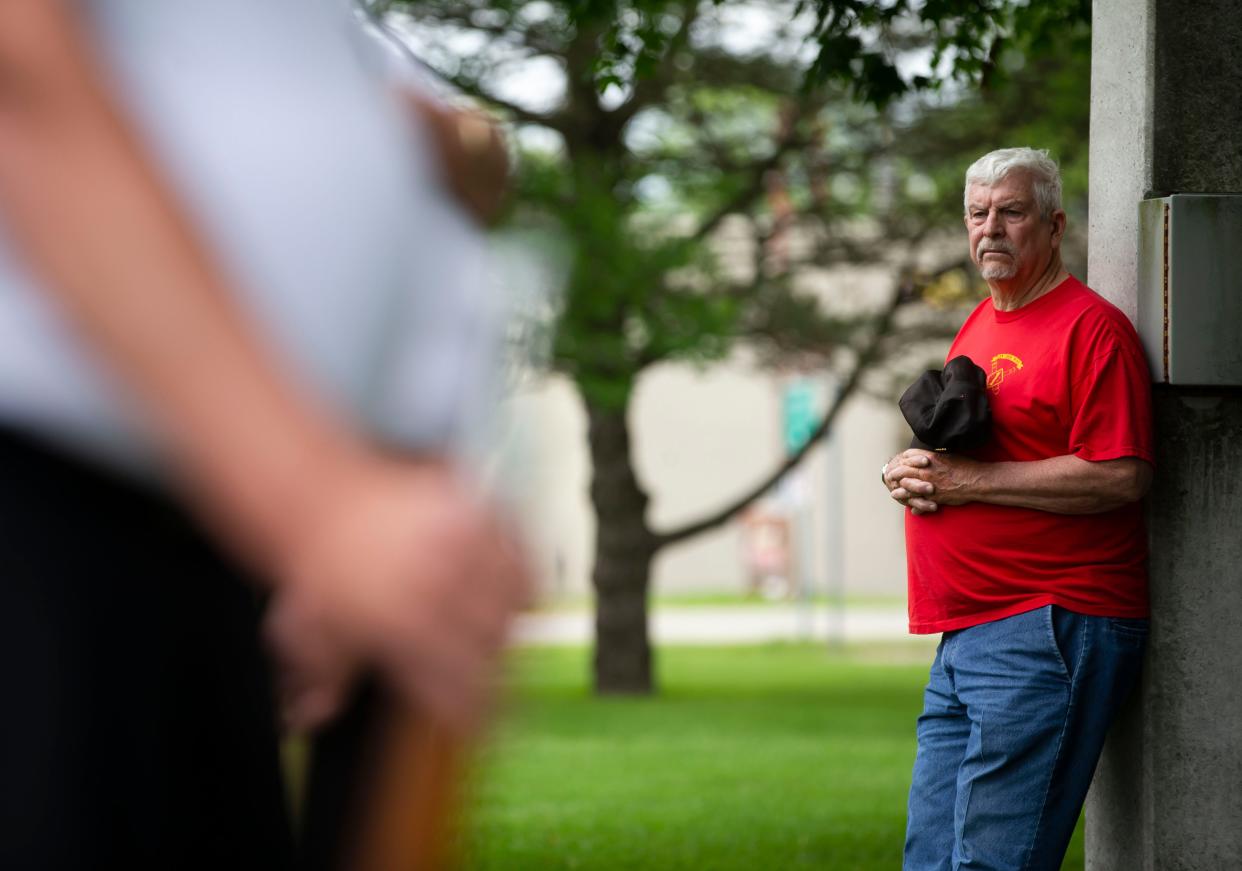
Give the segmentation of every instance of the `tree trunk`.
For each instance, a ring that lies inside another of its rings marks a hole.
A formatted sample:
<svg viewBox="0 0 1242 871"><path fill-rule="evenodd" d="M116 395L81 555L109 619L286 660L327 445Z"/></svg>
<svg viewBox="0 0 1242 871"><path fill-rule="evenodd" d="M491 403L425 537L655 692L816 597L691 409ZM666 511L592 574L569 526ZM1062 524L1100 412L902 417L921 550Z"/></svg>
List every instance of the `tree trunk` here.
<svg viewBox="0 0 1242 871"><path fill-rule="evenodd" d="M647 598L650 570L656 547L655 538L648 527L645 514L649 498L635 476L631 457L626 405L619 409L592 408L588 403L589 441L593 463L591 495L597 518L595 560L592 577L596 595L596 643L594 659L595 692L602 694L650 694L653 690L651 647L648 633Z"/></svg>

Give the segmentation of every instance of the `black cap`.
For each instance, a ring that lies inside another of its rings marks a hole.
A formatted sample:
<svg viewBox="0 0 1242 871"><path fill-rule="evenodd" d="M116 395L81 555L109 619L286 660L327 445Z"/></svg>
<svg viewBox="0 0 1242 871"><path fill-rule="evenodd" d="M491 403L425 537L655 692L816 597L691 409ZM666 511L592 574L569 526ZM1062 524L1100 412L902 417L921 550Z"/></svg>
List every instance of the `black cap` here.
<svg viewBox="0 0 1242 871"><path fill-rule="evenodd" d="M911 447L932 450L962 451L978 448L986 442L991 433L991 415L988 397L986 373L965 356L958 356L949 361L943 370L928 370L906 390L899 402L902 413L914 432Z"/></svg>

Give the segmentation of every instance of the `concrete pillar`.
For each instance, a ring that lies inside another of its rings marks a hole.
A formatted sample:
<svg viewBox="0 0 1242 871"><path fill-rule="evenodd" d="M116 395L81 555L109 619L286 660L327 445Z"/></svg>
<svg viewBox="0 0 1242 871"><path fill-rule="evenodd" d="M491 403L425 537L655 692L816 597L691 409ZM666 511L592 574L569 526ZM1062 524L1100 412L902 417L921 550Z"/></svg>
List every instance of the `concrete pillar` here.
<svg viewBox="0 0 1242 871"><path fill-rule="evenodd" d="M1157 473L1148 505L1153 621L1151 641L1142 685L1110 737L1087 803L1087 868L1091 871L1174 871L1242 868L1242 462L1242 388L1198 389L1160 385L1155 388ZM1242 40L1242 17L1237 0L1094 0L1090 166L1089 284L1134 317L1138 262L1137 206L1140 198L1175 193L1242 193L1242 66L1236 59Z"/></svg>

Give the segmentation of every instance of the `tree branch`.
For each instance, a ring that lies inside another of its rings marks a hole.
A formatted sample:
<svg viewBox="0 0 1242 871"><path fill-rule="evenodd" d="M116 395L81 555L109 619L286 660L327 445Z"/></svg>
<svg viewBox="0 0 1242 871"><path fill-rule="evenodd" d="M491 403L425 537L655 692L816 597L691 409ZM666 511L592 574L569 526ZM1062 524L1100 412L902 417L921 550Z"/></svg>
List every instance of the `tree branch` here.
<svg viewBox="0 0 1242 871"><path fill-rule="evenodd" d="M743 171L747 176L744 186L704 220L690 238L700 240L709 235L729 215L741 210L763 192L764 178L767 172L775 168L787 153L807 144L797 134L797 124L802 119L807 107L804 102L799 102L797 110L789 122L789 133L779 140L772 154L751 164L748 170Z"/></svg>
<svg viewBox="0 0 1242 871"><path fill-rule="evenodd" d="M543 126L566 135L562 119L555 115L533 112L495 95L483 88L477 81L465 77L445 75L445 80L464 93L511 115L520 122Z"/></svg>
<svg viewBox="0 0 1242 871"><path fill-rule="evenodd" d="M496 41L515 47L522 47L541 55L557 55L562 49L562 44L552 37L552 32L540 24L521 26L513 24L492 24L477 20L473 15L486 7L460 4L441 5L414 3L407 1L401 4L407 14L421 23L433 22L437 24L486 34Z"/></svg>
<svg viewBox="0 0 1242 871"><path fill-rule="evenodd" d="M845 380L824 417L803 446L785 460L761 481L724 507L706 516L670 530L655 532L657 549L680 542L723 525L765 493L804 460L814 446L830 432L844 404L858 388L864 374L882 356L884 340L892 331L894 318L900 307L918 298L919 288L910 279L899 283L888 305L876 318L875 326L866 347L859 352L854 366ZM937 271L932 280L962 266L961 261Z"/></svg>
<svg viewBox="0 0 1242 871"><path fill-rule="evenodd" d="M389 27L384 17L393 3L389 0L377 0L365 8L375 26L385 31L411 60L425 67L463 93L508 113L521 122L543 126L565 134L559 119L553 115L533 112L501 98L483 88L477 79L459 74L449 74L437 68L415 55L396 31ZM464 27L487 33L499 40L514 33L504 28L487 27L471 22L468 14L453 14L440 10L423 13L423 18L434 18L440 23Z"/></svg>
<svg viewBox="0 0 1242 871"><path fill-rule="evenodd" d="M669 39L657 70L649 76L635 82L631 97L613 112L619 126L623 127L631 119L644 108L660 100L676 78L675 60L678 53L688 42L689 32L699 13L699 0L687 0L682 4L683 12L678 29Z"/></svg>

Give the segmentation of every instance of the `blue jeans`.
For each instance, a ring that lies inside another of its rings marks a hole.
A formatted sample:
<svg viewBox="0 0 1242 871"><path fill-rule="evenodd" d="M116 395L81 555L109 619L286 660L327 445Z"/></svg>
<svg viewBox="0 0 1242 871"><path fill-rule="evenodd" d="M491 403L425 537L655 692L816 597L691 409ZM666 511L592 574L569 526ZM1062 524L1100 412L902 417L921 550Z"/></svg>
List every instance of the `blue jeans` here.
<svg viewBox="0 0 1242 871"><path fill-rule="evenodd" d="M1052 605L1021 614L944 634L936 653L917 730L918 747L910 793L904 863L906 871L939 869L1058 869L1073 831L1109 727L1139 673L1148 627L1146 620L1083 616Z"/></svg>

